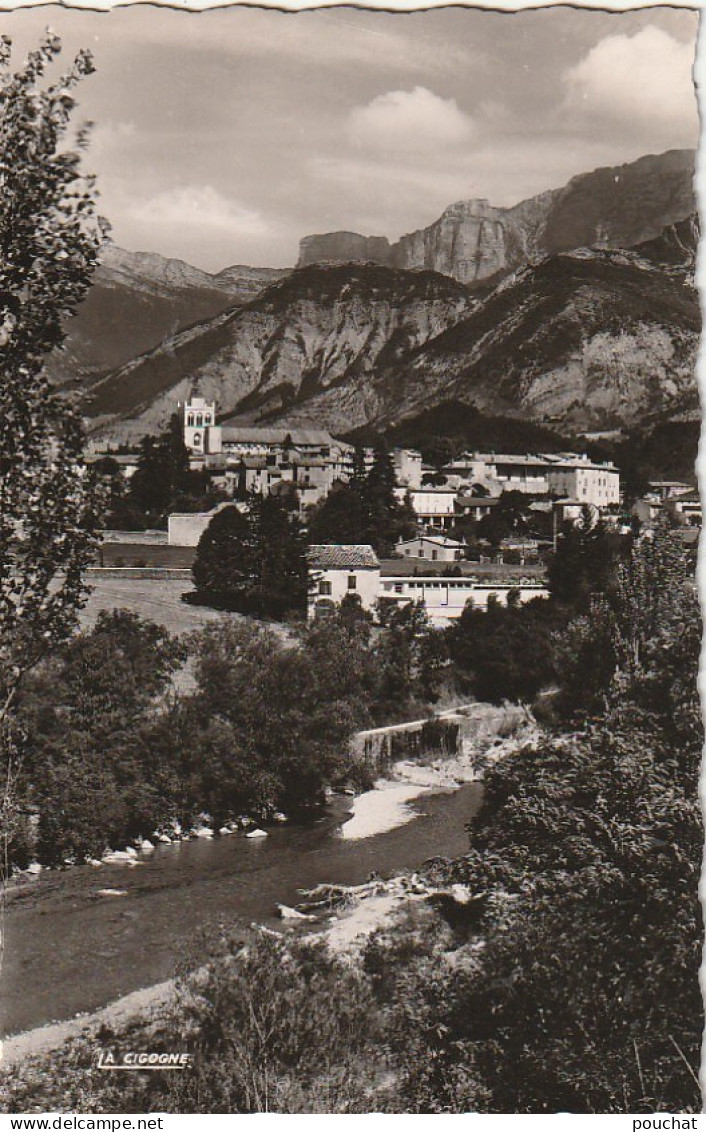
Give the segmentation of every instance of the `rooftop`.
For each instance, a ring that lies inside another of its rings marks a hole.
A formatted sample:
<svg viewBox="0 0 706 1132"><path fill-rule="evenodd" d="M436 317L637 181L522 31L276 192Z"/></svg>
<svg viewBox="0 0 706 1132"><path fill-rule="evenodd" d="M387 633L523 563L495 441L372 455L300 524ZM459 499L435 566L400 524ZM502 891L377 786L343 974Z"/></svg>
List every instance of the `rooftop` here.
<svg viewBox="0 0 706 1132"><path fill-rule="evenodd" d="M446 465L444 470L449 471L455 468L464 468L471 464L482 463L493 465L506 465L529 466L548 470L555 466L599 468L610 471L617 471L616 466L609 462L596 464L586 453L563 452L555 453L529 453L525 454L509 453L495 453L465 452Z"/></svg>
<svg viewBox="0 0 706 1132"><path fill-rule="evenodd" d="M334 443L330 433L324 430L310 429L262 428L243 426L239 424L236 419L222 421L222 438L230 443L283 445L287 440L294 446L330 446Z"/></svg>
<svg viewBox="0 0 706 1132"><path fill-rule="evenodd" d="M379 567L380 563L371 546L367 544L315 544L308 547L308 558L310 565L323 569L370 569Z"/></svg>
<svg viewBox="0 0 706 1132"><path fill-rule="evenodd" d="M691 485L683 481L671 480L653 480L649 482L649 486L656 489L663 488L682 488L686 491L692 490Z"/></svg>
<svg viewBox="0 0 706 1132"><path fill-rule="evenodd" d="M398 545L402 546L415 544L421 541L425 542L429 542L437 546L449 548L463 548L466 543L444 536L438 535L430 535L422 534L410 539L401 539Z"/></svg>
<svg viewBox="0 0 706 1132"><path fill-rule="evenodd" d="M690 502L701 503L701 496L698 490L694 489L682 494L679 494L666 502L674 505L675 504L681 504L685 502Z"/></svg>
<svg viewBox="0 0 706 1132"><path fill-rule="evenodd" d="M612 462L595 462L586 454L566 453L548 454L542 458L552 465L552 470L579 468L598 470L618 474L618 469Z"/></svg>
<svg viewBox="0 0 706 1132"><path fill-rule="evenodd" d="M456 494L457 489L449 486L422 486L424 487L407 489L398 488L397 491L409 490L411 495L426 494Z"/></svg>
<svg viewBox="0 0 706 1132"><path fill-rule="evenodd" d="M486 506L495 507L500 501L500 496L476 496L471 494L461 493L457 493L456 500L459 506L467 507Z"/></svg>

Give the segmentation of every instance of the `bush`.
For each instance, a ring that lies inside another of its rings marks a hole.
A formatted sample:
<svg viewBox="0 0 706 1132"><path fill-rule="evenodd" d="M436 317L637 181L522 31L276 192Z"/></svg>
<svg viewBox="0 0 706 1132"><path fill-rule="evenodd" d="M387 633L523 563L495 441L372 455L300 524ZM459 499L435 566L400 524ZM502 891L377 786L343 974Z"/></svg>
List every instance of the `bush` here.
<svg viewBox="0 0 706 1132"><path fill-rule="evenodd" d="M247 1113L264 1112L366 1112L366 1080L370 1080L365 1059L374 1049L378 1031L376 1010L366 981L351 965L336 958L321 941L288 941L267 933L244 937L236 933L225 936L216 955L198 975L187 977L181 986L180 1025L194 1054L194 1070L180 1077L166 1103L167 1111Z"/></svg>

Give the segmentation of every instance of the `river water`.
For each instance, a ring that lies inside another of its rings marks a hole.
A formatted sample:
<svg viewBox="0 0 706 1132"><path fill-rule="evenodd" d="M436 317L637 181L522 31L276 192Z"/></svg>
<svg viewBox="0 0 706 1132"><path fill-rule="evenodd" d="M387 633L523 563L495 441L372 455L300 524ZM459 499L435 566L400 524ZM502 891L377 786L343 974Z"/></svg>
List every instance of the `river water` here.
<svg viewBox="0 0 706 1132"><path fill-rule="evenodd" d="M299 890L321 882L361 884L373 870L383 875L416 868L432 856L458 856L468 848L468 836L463 827L480 805L481 787L472 783L451 792L422 795L411 804L417 816L395 829L358 840L341 839L340 829L348 814L345 799L336 799L323 818L310 827L284 826L273 829L267 839L247 839L240 835L161 846L137 868L114 865L76 867L65 872L44 874L8 894L4 923L5 942L2 985L2 1030L8 1035L99 1008L125 994L171 977L184 957L197 961L207 952L209 936L217 934L221 925L256 922L278 926L275 903L296 904ZM123 896L100 896L100 889L126 890Z"/></svg>

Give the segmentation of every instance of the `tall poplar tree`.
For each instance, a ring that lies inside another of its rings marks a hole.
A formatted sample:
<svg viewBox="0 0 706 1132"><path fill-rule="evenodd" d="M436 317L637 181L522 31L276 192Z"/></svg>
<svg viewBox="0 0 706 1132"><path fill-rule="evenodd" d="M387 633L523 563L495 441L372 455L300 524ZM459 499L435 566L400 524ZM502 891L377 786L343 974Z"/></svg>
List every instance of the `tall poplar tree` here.
<svg viewBox="0 0 706 1132"><path fill-rule="evenodd" d="M86 594L84 572L94 553L98 521L96 488L82 461L84 439L79 416L53 389L43 368L47 354L63 345L66 321L86 295L107 226L96 214L94 180L81 174L80 163L88 129L78 130L73 148L66 146L77 84L94 70L90 53L81 51L68 71L52 82L46 75L62 49L59 39L49 32L16 72L11 70L11 40L0 36L0 770L3 784L0 799L0 832L4 849L0 865L0 878L6 874L13 841L22 839L27 820L15 784L20 741L13 712L23 675L72 632Z"/></svg>
<svg viewBox="0 0 706 1132"><path fill-rule="evenodd" d="M14 74L10 66L11 40L0 38L0 720L7 715L23 673L73 630L85 593L84 571L93 554L98 522L94 492L82 461L84 439L79 417L69 403L54 391L44 371L45 358L65 339L65 322L86 295L107 225L96 215L94 181L80 172L81 150L86 146L87 128L78 131L73 149L66 147L77 83L94 70L90 54L82 50L67 71L51 83L46 74L61 52L60 40L49 31Z"/></svg>

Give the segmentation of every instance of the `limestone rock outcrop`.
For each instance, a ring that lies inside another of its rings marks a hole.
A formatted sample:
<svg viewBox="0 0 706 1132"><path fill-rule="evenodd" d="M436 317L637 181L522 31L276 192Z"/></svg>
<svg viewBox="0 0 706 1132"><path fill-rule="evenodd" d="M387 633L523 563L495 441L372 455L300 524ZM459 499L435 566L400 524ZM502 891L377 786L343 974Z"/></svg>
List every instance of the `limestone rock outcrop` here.
<svg viewBox="0 0 706 1132"><path fill-rule="evenodd" d="M469 199L450 205L432 225L403 236L392 245L383 237L368 238L348 231L310 236L301 241L299 266L319 262L369 261L409 269L427 269L446 274L466 284L495 279L545 255L572 250L586 246L629 247L656 237L667 226L682 221L694 211L694 150L673 150L660 155L649 155L631 163L598 169L572 178L565 187L537 195L509 208L495 208L485 199Z"/></svg>

